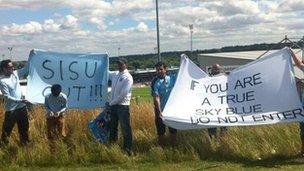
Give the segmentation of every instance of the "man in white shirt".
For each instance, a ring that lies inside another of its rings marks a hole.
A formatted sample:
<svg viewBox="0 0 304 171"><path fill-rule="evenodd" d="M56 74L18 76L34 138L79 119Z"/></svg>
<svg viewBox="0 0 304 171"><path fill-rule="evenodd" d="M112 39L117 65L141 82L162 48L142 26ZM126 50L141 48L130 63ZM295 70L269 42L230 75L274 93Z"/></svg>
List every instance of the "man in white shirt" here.
<svg viewBox="0 0 304 171"><path fill-rule="evenodd" d="M129 108L131 97L131 88L133 83L133 79L131 75L127 69L127 60L124 58L120 58L117 63L118 72L110 74L110 80L112 81L111 90L111 97L112 97L110 102L111 110L110 135L109 140L113 142L117 141L118 136L117 131L118 133L118 122L120 123L124 140L123 148L130 156L132 149L132 132L130 124L130 117Z"/></svg>
<svg viewBox="0 0 304 171"><path fill-rule="evenodd" d="M25 76L28 72L27 66L19 70L15 70L11 60L2 60L0 66L3 75L0 80L0 88L4 98L5 102L5 116L2 129L1 142L5 144L9 143L8 139L14 127L15 123L17 123L20 140L22 145L26 145L29 141L28 132L29 126L27 109L26 108L26 104L28 101L24 99L21 91L21 87L19 83L19 77Z"/></svg>

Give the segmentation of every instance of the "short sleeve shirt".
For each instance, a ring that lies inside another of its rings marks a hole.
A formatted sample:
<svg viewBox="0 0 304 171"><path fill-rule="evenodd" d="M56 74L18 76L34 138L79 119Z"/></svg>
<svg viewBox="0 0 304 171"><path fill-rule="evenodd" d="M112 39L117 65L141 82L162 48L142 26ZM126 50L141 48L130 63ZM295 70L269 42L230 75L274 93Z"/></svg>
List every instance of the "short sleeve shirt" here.
<svg viewBox="0 0 304 171"><path fill-rule="evenodd" d="M160 98L160 105L162 112L164 108L170 95L171 91L172 90L176 79L174 75L166 75L165 78L157 78L153 86L153 93L151 93L155 96L159 96Z"/></svg>

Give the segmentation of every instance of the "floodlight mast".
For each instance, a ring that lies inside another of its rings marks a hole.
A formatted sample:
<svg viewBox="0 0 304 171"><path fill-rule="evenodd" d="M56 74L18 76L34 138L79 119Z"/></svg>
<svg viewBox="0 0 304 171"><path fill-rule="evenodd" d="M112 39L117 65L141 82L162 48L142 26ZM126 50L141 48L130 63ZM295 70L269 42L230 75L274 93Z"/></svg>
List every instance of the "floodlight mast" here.
<svg viewBox="0 0 304 171"><path fill-rule="evenodd" d="M158 9L158 0L156 0L156 19L157 33L157 47L158 57L158 61L161 61L160 45L159 34L159 24Z"/></svg>

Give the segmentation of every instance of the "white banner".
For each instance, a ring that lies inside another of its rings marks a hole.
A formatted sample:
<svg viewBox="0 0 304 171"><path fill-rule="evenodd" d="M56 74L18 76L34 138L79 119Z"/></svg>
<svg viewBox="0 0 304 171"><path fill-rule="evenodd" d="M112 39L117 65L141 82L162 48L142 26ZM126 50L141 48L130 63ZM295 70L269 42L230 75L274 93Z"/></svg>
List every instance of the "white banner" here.
<svg viewBox="0 0 304 171"><path fill-rule="evenodd" d="M29 73L27 87L26 99L33 103L44 103L44 96L50 93L50 86L54 84L61 84L63 91L68 97L68 108L77 108L86 109L99 107L103 107L107 99L107 90L108 74L109 62L107 54L72 54L51 52L35 50L34 55L30 57L28 62L29 66Z"/></svg>
<svg viewBox="0 0 304 171"><path fill-rule="evenodd" d="M229 76L223 75L213 77L209 77L186 57L182 57L181 65L176 82L163 112L163 119L166 124L177 129L190 129L214 127L227 126L235 126L256 125L282 123L300 121L304 120L304 114L298 93L297 93L295 80L292 72L293 68L289 49L285 48L279 51L254 61L232 71Z"/></svg>

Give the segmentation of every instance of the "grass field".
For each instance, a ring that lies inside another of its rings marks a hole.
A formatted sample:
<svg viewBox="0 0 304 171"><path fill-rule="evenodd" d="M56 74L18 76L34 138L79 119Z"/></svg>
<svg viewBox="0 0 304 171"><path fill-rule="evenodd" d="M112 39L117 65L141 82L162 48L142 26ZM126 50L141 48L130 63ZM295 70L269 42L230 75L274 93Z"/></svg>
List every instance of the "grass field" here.
<svg viewBox="0 0 304 171"><path fill-rule="evenodd" d="M49 152L45 129L44 109L38 106L29 111L30 115L30 132L31 144L26 147L18 147L18 137L16 127L10 141L10 145L0 148L0 169L3 170L9 169L14 170L24 169L35 170L47 169L52 170L73 170L77 169L86 170L121 170L125 169L146 170L204 170L209 169L218 170L225 169L229 170L262 169L269 169L300 170L304 169L304 159L296 155L300 147L299 129L297 124L283 124L264 126L238 127L233 127L229 128L228 133L225 137L218 139L210 140L205 130L179 131L177 146L173 148L169 146L159 147L156 143L156 134L154 124L154 118L153 107L149 93L149 88L138 88L133 91L134 97L138 96L136 100L134 98L131 105L131 122L133 130L134 144L134 155L129 157L121 150L122 140L121 138L117 144L100 144L95 142L89 131L87 126L88 122L96 116L100 111L99 109L86 111L78 110L69 110L67 116L67 127L69 131L69 136L67 142L57 142L57 146L55 155ZM2 124L4 114L3 107L0 108L0 121Z"/></svg>
<svg viewBox="0 0 304 171"><path fill-rule="evenodd" d="M152 101L152 99L150 91L151 91L149 86L145 87L137 88L133 88L132 92L132 96L135 101L135 102L146 101Z"/></svg>

